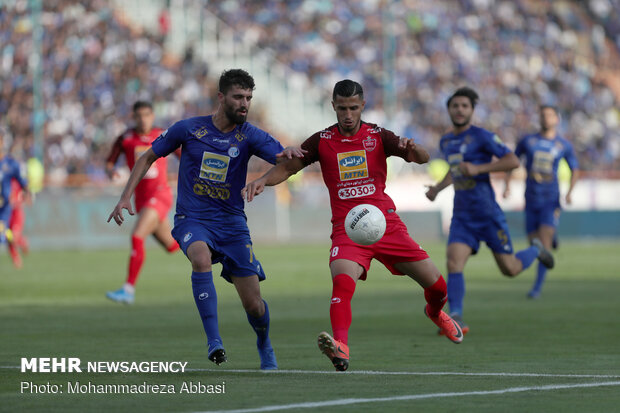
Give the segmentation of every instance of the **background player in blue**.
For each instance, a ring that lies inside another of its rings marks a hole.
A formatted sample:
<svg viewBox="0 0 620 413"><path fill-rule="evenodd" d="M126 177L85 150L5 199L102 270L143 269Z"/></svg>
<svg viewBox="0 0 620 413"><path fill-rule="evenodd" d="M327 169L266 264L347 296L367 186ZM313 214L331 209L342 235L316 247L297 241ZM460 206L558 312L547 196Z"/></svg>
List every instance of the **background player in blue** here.
<svg viewBox="0 0 620 413"><path fill-rule="evenodd" d="M136 163L119 202L110 216L120 225L123 221L122 208L133 214L129 198L137 184L154 161L182 147L179 170L177 203L173 235L192 264L192 286L196 305L202 319L209 346L208 358L218 365L227 360L217 321L217 298L212 276L212 263L223 263L221 276L235 285L250 323L257 335L257 346L261 361L261 369L277 369L277 364L269 336L269 310L260 293L259 281L265 279L263 268L254 254L245 215L241 189L245 186L248 161L253 154L275 165L277 158L302 156L299 149L283 149L282 145L269 134L246 122L255 82L248 73L240 69L225 71L220 77L218 94L219 106L214 115L190 118L176 123L153 142L151 147Z"/></svg>
<svg viewBox="0 0 620 413"><path fill-rule="evenodd" d="M578 162L571 143L557 134L557 128L560 119L556 108L552 106L541 106L540 111L541 132L524 136L518 143L514 153L518 156L524 158L524 164L527 171L526 189L525 194L526 231L530 240L539 239L545 248L550 249L554 239L561 209L558 179L558 167L562 158L566 159L568 165L572 172L569 188L565 199L567 204L571 204L571 195L578 178ZM527 296L531 298L539 297L546 275L547 268L539 262L536 281ZM506 185L503 197L508 197L510 193L510 172L506 177Z"/></svg>
<svg viewBox="0 0 620 413"><path fill-rule="evenodd" d="M499 171L509 171L519 166L519 159L502 142L496 134L471 124L475 106L478 100L478 94L471 88L464 87L457 90L448 100L447 105L449 114L454 127L453 131L441 137L440 148L451 168L442 181L434 186L430 186L426 194L429 200L433 201L439 192L453 183L455 191L453 213L449 235L447 252L448 286L448 301L452 318L460 323L464 334L470 330L462 320L465 289L463 270L470 255L477 253L480 241L484 241L492 251L499 268L504 275L513 277L529 267L537 257L548 267L553 267L553 257L542 245L538 239L531 247L513 254L513 249L505 217L495 199L495 194L490 182L489 173Z"/></svg>
<svg viewBox="0 0 620 413"><path fill-rule="evenodd" d="M7 240L11 241L11 234L9 230L9 221L12 209L10 204L11 186L12 179L16 179L23 191L28 192L27 181L22 172L21 166L18 161L8 155L5 150L5 146L4 131L0 130L0 245L4 244Z"/></svg>

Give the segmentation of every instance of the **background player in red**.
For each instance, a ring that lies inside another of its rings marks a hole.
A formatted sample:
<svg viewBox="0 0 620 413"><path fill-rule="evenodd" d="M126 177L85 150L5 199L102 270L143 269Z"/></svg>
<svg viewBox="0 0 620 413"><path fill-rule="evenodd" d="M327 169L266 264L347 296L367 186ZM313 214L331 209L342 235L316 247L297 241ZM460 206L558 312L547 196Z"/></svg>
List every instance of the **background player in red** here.
<svg viewBox="0 0 620 413"><path fill-rule="evenodd" d="M15 267L20 269L22 266L22 259L19 253L20 249L23 254L27 254L29 246L27 238L23 234L23 230L25 222L25 213L23 207L24 203L30 200L28 194L23 191L19 183L16 179L13 179L11 183L11 192L10 201L12 209L9 221L9 229L11 230L12 238L8 243L9 253Z"/></svg>
<svg viewBox="0 0 620 413"><path fill-rule="evenodd" d="M135 285L145 257L144 241L147 236L152 234L157 241L169 252L174 252L180 248L171 234L171 227L168 216L173 200L172 192L167 180L167 158L159 158L150 168L135 189L135 206L138 213L138 219L132 231L131 242L132 246L126 282L119 290L107 292L106 296L113 301L130 304L134 302L135 294ZM135 127L128 130L117 138L107 159L106 169L111 179L117 175L115 165L120 155L124 154L129 168L133 170L136 160L145 152L151 148L151 144L164 130L153 126L154 115L151 103L143 101L137 101L133 107L133 118L135 122Z"/></svg>
<svg viewBox="0 0 620 413"><path fill-rule="evenodd" d="M249 202L267 186L276 185L315 161L320 161L323 178L329 191L332 213L332 244L330 258L330 267L333 285L330 313L333 337L325 332L320 333L318 339L319 348L332 362L337 370L345 371L349 364L348 331L352 321L351 302L357 280L366 278L372 258L378 259L395 275L407 275L422 285L427 303L424 311L452 342L461 343L463 336L460 327L442 310L447 298L446 284L439 271L428 255L409 235L406 227L395 212L394 201L384 192L387 172L386 157L398 156L409 162L426 163L429 158L428 153L411 139L400 138L390 131L361 121L361 115L365 104L361 84L350 80L343 80L335 84L332 104L337 116L337 124L313 135L302 144L301 148L307 152L303 158L294 158L275 166L263 176L247 185L242 192ZM349 239L345 232L344 221L350 208L363 203L376 205L386 216L387 227L384 237L377 243L367 246L358 245Z"/></svg>

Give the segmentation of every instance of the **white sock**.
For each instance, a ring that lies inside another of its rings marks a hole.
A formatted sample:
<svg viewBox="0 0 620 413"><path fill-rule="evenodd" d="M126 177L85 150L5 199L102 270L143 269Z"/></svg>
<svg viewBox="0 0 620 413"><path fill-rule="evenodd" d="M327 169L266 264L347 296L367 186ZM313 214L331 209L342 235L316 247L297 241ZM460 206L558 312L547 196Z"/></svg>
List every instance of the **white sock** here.
<svg viewBox="0 0 620 413"><path fill-rule="evenodd" d="M128 283L125 283L123 287L124 291L129 294L135 294L135 286L132 285Z"/></svg>

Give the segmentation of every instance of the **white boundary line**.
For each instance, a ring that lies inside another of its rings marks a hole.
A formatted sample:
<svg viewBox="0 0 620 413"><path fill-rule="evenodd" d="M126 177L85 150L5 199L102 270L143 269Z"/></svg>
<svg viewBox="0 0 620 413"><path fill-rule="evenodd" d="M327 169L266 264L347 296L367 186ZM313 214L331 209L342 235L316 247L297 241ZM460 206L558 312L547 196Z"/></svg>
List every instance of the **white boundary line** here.
<svg viewBox="0 0 620 413"><path fill-rule="evenodd" d="M355 370L344 372L340 372L332 370L326 371L305 370L289 369L264 371L251 369L221 369L213 368L209 369L193 368L185 368L186 372L234 373L284 374L307 374L312 375L316 374L355 375L393 375L430 376L456 376L501 377L537 377L560 378L591 378L620 379L620 374L616 375L600 374L565 374L543 373L478 372L420 372L398 371ZM0 369L20 369L20 366L0 366Z"/></svg>
<svg viewBox="0 0 620 413"><path fill-rule="evenodd" d="M587 383L571 384L557 384L541 386L521 387L514 387L496 390L442 393L434 393L375 398L355 398L331 400L318 402L310 402L280 405L274 405L255 408L229 410L209 411L197 412L200 413L243 413L266 412L295 409L348 405L364 403L369 403L416 400L422 399L471 396L497 395L501 394L534 391L543 391L593 387L614 386L620 386L620 381L612 381L610 382Z"/></svg>

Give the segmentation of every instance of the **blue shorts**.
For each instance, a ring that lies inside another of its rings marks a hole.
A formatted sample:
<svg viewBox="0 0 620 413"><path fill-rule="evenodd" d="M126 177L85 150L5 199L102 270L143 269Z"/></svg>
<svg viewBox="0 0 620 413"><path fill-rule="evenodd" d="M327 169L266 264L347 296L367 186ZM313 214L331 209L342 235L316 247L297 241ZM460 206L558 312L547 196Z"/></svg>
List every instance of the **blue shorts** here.
<svg viewBox="0 0 620 413"><path fill-rule="evenodd" d="M474 255L478 252L480 241L485 241L488 247L495 253L512 254L513 249L507 223L505 218L502 214L484 221L477 221L453 217L451 223L449 235L448 244L459 242L466 244L472 248Z"/></svg>
<svg viewBox="0 0 620 413"><path fill-rule="evenodd" d="M561 208L556 205L552 204L541 206L531 207L526 204L525 212L526 230L527 234L537 231L542 225L550 226L554 228L558 227Z"/></svg>
<svg viewBox="0 0 620 413"><path fill-rule="evenodd" d="M258 275L259 281L266 279L262 266L254 254L248 227L243 217L231 217L231 221L221 222L198 220L190 218L175 219L175 225L172 231L172 235L179 244L186 256L188 247L196 241L203 241L208 245L211 251L213 264L220 263L224 266L220 276L232 283L231 276L243 277Z"/></svg>

